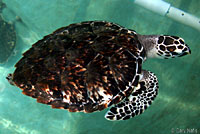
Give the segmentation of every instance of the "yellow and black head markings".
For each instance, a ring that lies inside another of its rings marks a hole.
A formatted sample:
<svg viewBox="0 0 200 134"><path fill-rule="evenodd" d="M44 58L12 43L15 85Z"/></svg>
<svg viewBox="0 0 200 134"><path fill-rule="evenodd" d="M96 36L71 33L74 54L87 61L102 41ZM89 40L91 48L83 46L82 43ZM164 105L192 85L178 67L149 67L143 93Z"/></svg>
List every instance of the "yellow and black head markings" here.
<svg viewBox="0 0 200 134"><path fill-rule="evenodd" d="M191 51L187 45L188 44L185 44L183 39L179 37L175 36L163 35L164 36L159 36L158 39L157 47L158 51L157 54L162 57L166 59L171 58L180 57L191 53Z"/></svg>
<svg viewBox="0 0 200 134"><path fill-rule="evenodd" d="M183 39L175 36L151 35L143 35L137 34L134 30L130 30L114 23L103 21L85 21L87 22L76 23L59 29L33 44L31 48L23 54L23 56L16 64L14 73L8 75L7 78L10 83L22 89L23 94L37 99L37 102L51 105L53 108L66 109L72 112L82 112L89 113L102 110L108 107L112 107L105 117L109 120L125 120L140 114L152 103L158 92L158 82L156 76L152 73L142 69L142 65L146 58L157 57L171 58L184 55L190 53L189 47L184 43Z"/></svg>

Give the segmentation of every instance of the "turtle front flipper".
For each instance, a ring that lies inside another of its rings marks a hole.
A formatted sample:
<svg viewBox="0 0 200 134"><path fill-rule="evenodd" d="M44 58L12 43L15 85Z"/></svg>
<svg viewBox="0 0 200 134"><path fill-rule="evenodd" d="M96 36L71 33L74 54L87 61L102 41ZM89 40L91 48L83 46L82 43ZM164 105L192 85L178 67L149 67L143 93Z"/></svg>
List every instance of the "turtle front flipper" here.
<svg viewBox="0 0 200 134"><path fill-rule="evenodd" d="M105 118L108 120L126 120L140 114L144 112L145 109L150 106L158 93L158 82L157 78L154 73L144 70L142 71L143 77L139 82L139 84L135 88L132 94L127 98L126 98L121 102L114 106L106 113Z"/></svg>

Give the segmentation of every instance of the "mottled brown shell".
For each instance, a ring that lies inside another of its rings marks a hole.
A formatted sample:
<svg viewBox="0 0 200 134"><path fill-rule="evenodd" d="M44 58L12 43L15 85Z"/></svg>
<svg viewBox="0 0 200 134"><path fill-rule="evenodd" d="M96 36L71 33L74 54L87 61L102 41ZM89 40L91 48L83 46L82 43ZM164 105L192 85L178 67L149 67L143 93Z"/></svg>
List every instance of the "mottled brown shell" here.
<svg viewBox="0 0 200 134"><path fill-rule="evenodd" d="M133 90L133 86L138 85L139 76L143 59L145 55L142 45L138 41L136 33L113 23L102 21L87 21L89 22L76 23L59 29L35 43L29 50L25 52L19 62L15 65L16 69L13 74L13 80L16 86L20 87L25 95L27 95L37 99L38 102L50 105L54 108L60 108L67 109L71 112L83 111L84 112L93 112L98 110L102 110L113 104L117 104L125 97L129 96Z"/></svg>

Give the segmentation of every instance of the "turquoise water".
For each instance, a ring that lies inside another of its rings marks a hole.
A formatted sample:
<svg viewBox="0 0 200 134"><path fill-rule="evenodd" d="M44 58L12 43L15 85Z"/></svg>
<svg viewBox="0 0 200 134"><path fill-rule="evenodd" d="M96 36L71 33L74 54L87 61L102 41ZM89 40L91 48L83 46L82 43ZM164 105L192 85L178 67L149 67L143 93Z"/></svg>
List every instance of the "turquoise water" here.
<svg viewBox="0 0 200 134"><path fill-rule="evenodd" d="M0 134L103 134L171 134L173 129L175 133L183 134L183 130L196 130L192 133L200 132L200 59L200 38L200 32L194 29L174 21L166 17L160 16L134 4L131 0L41 0L34 0L34 2L26 0L2 0L8 6L3 11L3 16L5 20L14 23L17 36L17 41L15 49L8 61L0 65ZM149 59L143 66L143 68L150 70L156 74L159 80L160 89L157 97L153 104L141 115L126 121L120 121L112 122L104 119L104 115L107 110L90 114L78 113L70 113L65 110L51 109L50 106L36 103L36 100L21 94L21 90L8 84L5 78L9 72L14 70L14 65L19 59L22 53L28 49L35 42L58 28L69 24L88 20L105 20L115 22L121 25L135 30L141 34L170 34L183 37L192 50L192 54L184 57L170 60ZM195 15L200 18L200 13L199 8L200 4L200 0L166 0L174 6ZM15 20L17 15L21 20Z"/></svg>

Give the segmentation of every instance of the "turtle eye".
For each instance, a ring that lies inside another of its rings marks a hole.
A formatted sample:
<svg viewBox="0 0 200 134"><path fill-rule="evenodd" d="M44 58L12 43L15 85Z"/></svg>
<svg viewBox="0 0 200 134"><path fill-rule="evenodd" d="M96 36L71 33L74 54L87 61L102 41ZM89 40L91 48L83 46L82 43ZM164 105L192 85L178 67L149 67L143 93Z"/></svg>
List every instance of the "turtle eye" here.
<svg viewBox="0 0 200 134"><path fill-rule="evenodd" d="M171 46L167 47L168 52L169 51L172 52L177 48L174 46Z"/></svg>

